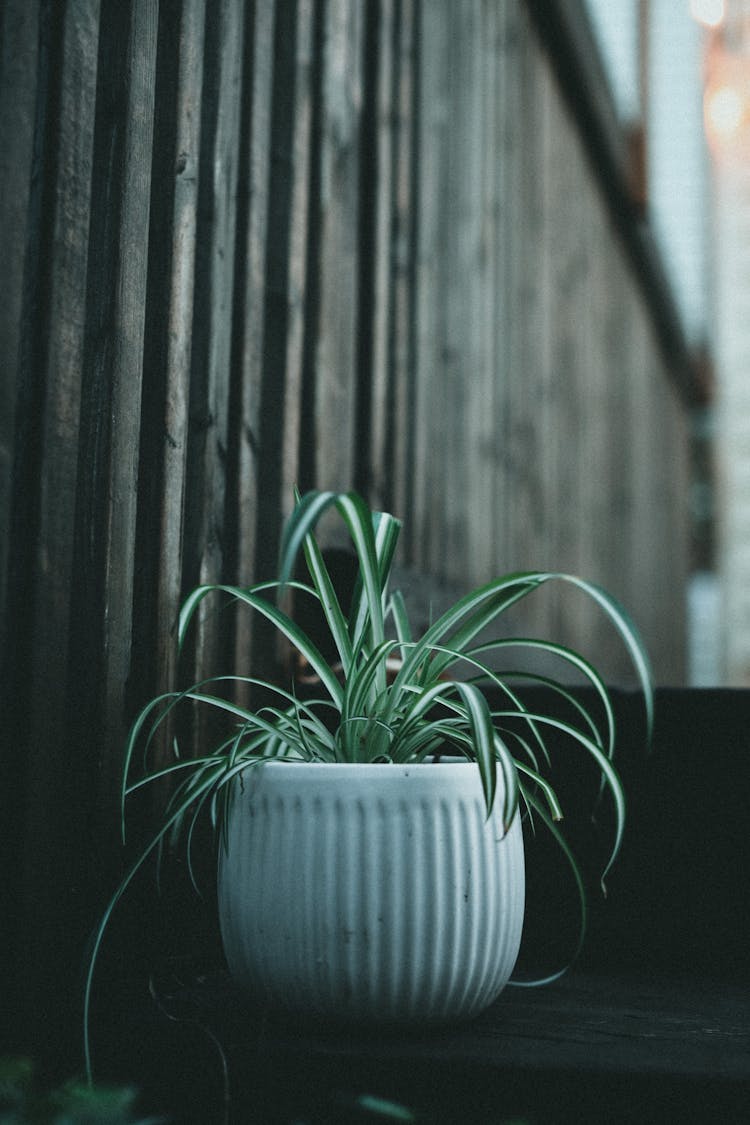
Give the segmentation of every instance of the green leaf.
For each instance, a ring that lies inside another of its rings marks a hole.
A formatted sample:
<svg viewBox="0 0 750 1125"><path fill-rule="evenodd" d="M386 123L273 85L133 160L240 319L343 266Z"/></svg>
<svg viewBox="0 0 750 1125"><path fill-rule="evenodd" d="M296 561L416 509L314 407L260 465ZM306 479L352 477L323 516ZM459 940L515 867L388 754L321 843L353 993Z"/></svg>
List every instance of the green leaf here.
<svg viewBox="0 0 750 1125"><path fill-rule="evenodd" d="M565 733L575 740L591 757L600 771L612 796L616 815L615 838L608 861L604 869L600 880L602 891L606 896L606 886L605 879L619 852L622 840L625 820L625 798L622 783L610 759L600 746L577 728L559 719L546 715L535 713L529 716L537 723L555 728ZM496 712L495 718L511 718L512 712Z"/></svg>
<svg viewBox="0 0 750 1125"><path fill-rule="evenodd" d="M397 684L412 680L416 670L433 650L445 645L445 653L433 661L430 675L435 678L444 673L459 659L463 649L481 630L493 622L503 611L526 595L536 585L523 574L516 574L497 579L464 596L429 628L406 657L396 680Z"/></svg>
<svg viewBox="0 0 750 1125"><path fill-rule="evenodd" d="M84 1029L84 1058L86 1074L90 1083L92 1079L91 1047L90 1040L90 1015L93 979L103 938L113 911L143 865L171 830L174 824L184 817L191 804L204 790L208 790L219 781L225 770L222 762L204 776L195 793L191 791L190 795L173 809L170 815L163 820L161 826L131 864L108 902L104 912L92 936L84 985L83 1015Z"/></svg>
<svg viewBox="0 0 750 1125"><path fill-rule="evenodd" d="M533 651L540 651L562 659L583 674L596 691L604 708L607 722L607 743L608 753L611 758L614 751L615 735L615 721L609 694L601 678L592 665L577 653L569 648L555 643L532 638L505 638L487 642L472 649L468 655L475 656L480 653L491 651L499 651L510 648L521 648ZM591 719L589 712L580 704L575 705L585 715L590 728L598 739L598 729ZM528 677L540 684L559 687L550 679L534 673Z"/></svg>
<svg viewBox="0 0 750 1125"><path fill-rule="evenodd" d="M493 808L497 783L495 747L496 734L489 708L486 699L475 686L459 682L455 688L465 706L473 745L481 778L488 818ZM503 815L503 821L507 832L514 809L515 790L509 793L506 788Z"/></svg>
<svg viewBox="0 0 750 1125"><path fill-rule="evenodd" d="M543 576L544 581L554 580L568 583L580 589L595 601L603 610L615 627L626 647L639 681L643 696L646 715L647 739L648 743L652 740L654 711L653 692L653 676L646 649L634 622L617 600L601 587L576 576L562 573L550 573Z"/></svg>
<svg viewBox="0 0 750 1125"><path fill-rule="evenodd" d="M351 670L344 689L344 697L341 710L342 721L346 722L366 712L368 703L372 701L374 691L387 658L397 645L396 640L387 640L376 646L361 666Z"/></svg>
<svg viewBox="0 0 750 1125"><path fill-rule="evenodd" d="M389 577L401 527L400 522L388 513L373 513L372 517L375 541L375 551L378 569L378 584L380 589L381 603L385 612ZM366 621L371 615L368 595L362 579L362 569L360 568L352 599L352 607L350 615L350 634L354 639L363 631Z"/></svg>
<svg viewBox="0 0 750 1125"><path fill-rule="evenodd" d="M348 629L347 620L342 610L321 551L312 534L304 538L304 552L309 571L319 598L328 627L338 652L345 676L349 674L353 658L352 645Z"/></svg>
<svg viewBox="0 0 750 1125"><path fill-rule="evenodd" d="M577 861L568 843L541 803L524 785L522 789L524 799L535 811L556 841L569 865L575 881L579 905L579 931L573 952L567 963L559 969L542 977L530 980L510 979L509 984L518 987L539 987L553 982L563 976L577 959L584 944L588 921L588 905L584 881Z"/></svg>
<svg viewBox="0 0 750 1125"><path fill-rule="evenodd" d="M282 539L280 570L280 579L283 584L292 574L296 557L307 536L312 534L320 518L330 507L335 506L343 520L352 541L359 563L362 594L355 599L350 617L350 636L353 646L357 647L359 633L369 627L369 643L373 646L379 644L385 639L384 634L380 560L373 526L380 521L372 514L362 498L356 493L312 492L305 494L299 501L287 522ZM386 563L396 522L389 516L381 536L382 562ZM351 633L352 625L358 626L358 632ZM385 686L384 674L381 687Z"/></svg>
<svg viewBox="0 0 750 1125"><path fill-rule="evenodd" d="M186 600L181 611L178 631L181 643L188 625L200 601L212 593L223 592L235 600L255 609L274 624L281 634L287 638L313 669L334 701L340 703L342 692L341 686L335 674L312 640L297 626L289 616L257 593L255 588L246 589L224 584L213 584L198 587Z"/></svg>
<svg viewBox="0 0 750 1125"><path fill-rule="evenodd" d="M390 596L387 614L392 617L397 637L400 643L400 652L401 660L405 660L405 651L407 647L413 644L412 632L403 596L400 590L395 590Z"/></svg>

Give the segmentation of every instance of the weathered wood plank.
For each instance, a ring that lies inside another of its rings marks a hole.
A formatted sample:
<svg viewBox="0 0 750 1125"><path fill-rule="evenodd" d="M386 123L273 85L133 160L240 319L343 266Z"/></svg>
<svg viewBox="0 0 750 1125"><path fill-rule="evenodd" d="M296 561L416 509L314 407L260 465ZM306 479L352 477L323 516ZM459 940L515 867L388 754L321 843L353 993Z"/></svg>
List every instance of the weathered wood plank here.
<svg viewBox="0 0 750 1125"><path fill-rule="evenodd" d="M263 367L263 327L265 315L267 234L271 124L275 3L271 0L261 0L246 13L238 193L237 246L238 267L235 293L232 416L227 534L230 574L234 581L249 585L255 579L258 530L258 464L261 436L261 390ZM235 620L234 649L236 670L245 673L249 667L252 638L252 622L250 614L238 614Z"/></svg>
<svg viewBox="0 0 750 1125"><path fill-rule="evenodd" d="M498 256L495 252L496 232L501 217L501 162L497 145L498 120L502 111L500 61L502 14L498 6L490 2L481 4L474 47L481 80L476 124L478 159L476 170L476 204L479 222L476 271L478 283L472 301L474 310L471 336L475 358L468 360L474 371L470 384L467 453L469 480L467 503L467 544L464 550L464 564L468 580L474 585L487 580L499 570L495 549L495 528L497 523L498 443L498 404L502 373L496 364L495 343L497 317L502 299Z"/></svg>
<svg viewBox="0 0 750 1125"><path fill-rule="evenodd" d="M508 188L514 212L508 232L510 272L507 280L511 304L508 322L508 382L506 404L506 454L509 466L508 499L508 549L512 568L534 568L537 551L540 517L538 478L538 459L542 437L541 428L536 422L539 388L539 360L537 345L545 329L545 310L542 267L545 250L545 220L542 190L542 157L544 141L544 106L538 85L536 45L526 31L526 15L523 9L518 30L517 89L514 93L514 133L508 157L511 162L512 185ZM536 598L524 607L533 620L534 609L540 601Z"/></svg>
<svg viewBox="0 0 750 1125"><path fill-rule="evenodd" d="M391 294L388 352L389 381L386 410L385 442L382 447L384 464L379 471L390 508L405 521L402 543L403 558L414 561L413 540L415 523L414 482L416 292L415 280L417 216L419 212L419 161L416 156L419 103L419 54L421 7L419 0L397 0L393 15L393 80L392 155L390 252L392 265L390 277Z"/></svg>
<svg viewBox="0 0 750 1125"><path fill-rule="evenodd" d="M315 357L316 385L314 424L316 436L315 469L317 487L348 488L353 483L357 377L359 197L359 135L363 77L362 66L364 23L364 6L356 0L328 0L324 7L323 77L320 143L320 192L311 221L320 224L320 242L317 345Z"/></svg>
<svg viewBox="0 0 750 1125"><path fill-rule="evenodd" d="M500 505L492 541L499 571L509 571L519 564L513 533L512 513L515 503L516 473L511 429L513 380L520 377L520 311L516 296L521 259L519 239L520 211L523 191L521 175L521 154L524 142L522 110L524 93L521 82L521 58L523 39L520 9L515 5L504 5L501 9L502 26L501 49L501 116L498 128L497 149L501 180L498 188L502 203L496 238L498 305L496 315L495 369L498 373L497 396L498 489Z"/></svg>
<svg viewBox="0 0 750 1125"><path fill-rule="evenodd" d="M5 298L0 304L0 467L0 652L5 650L5 610L11 514L15 411L18 375L18 360L32 155L34 136L37 73L39 0L9 0L0 11L0 216L0 259L4 264Z"/></svg>
<svg viewBox="0 0 750 1125"><path fill-rule="evenodd" d="M418 77L419 132L415 159L418 165L418 192L415 246L415 279L414 460L412 558L416 567L430 573L440 573L443 506L441 500L445 464L444 443L441 421L445 421L442 398L443 388L444 319L442 303L439 248L444 230L446 140L448 101L445 77L448 73L447 26L448 10L442 5L419 4L419 54Z"/></svg>
<svg viewBox="0 0 750 1125"><path fill-rule="evenodd" d="M190 382L200 157L201 106L205 36L205 0L186 0L180 15L173 152L171 255L166 322L165 390L161 444L161 482L155 634L157 675L159 686L166 690L174 686L176 666L176 629L182 583L185 490L188 447Z"/></svg>
<svg viewBox="0 0 750 1125"><path fill-rule="evenodd" d="M72 587L74 625L70 685L78 739L95 741L102 762L100 802L106 818L117 823L117 775L128 716L126 693L131 667L135 553L151 175L156 53L157 3L102 5L89 255L86 338L84 351L77 501L75 580ZM113 121L122 121L122 127L113 129Z"/></svg>
<svg viewBox="0 0 750 1125"><path fill-rule="evenodd" d="M275 572L282 513L290 510L296 481L300 430L302 368L304 363L308 228L307 203L311 117L311 58L314 6L307 0L300 0L277 8L270 163L263 360L258 501L258 529L255 565L258 575L269 579Z"/></svg>
<svg viewBox="0 0 750 1125"><path fill-rule="evenodd" d="M395 121L397 88L397 72L394 62L395 21L393 0L379 0L369 5L367 21L366 100L371 140L363 139L363 206L369 226L370 252L362 266L367 271L369 311L361 304L360 321L362 329L367 318L370 323L369 335L360 334L360 369L366 366L368 373L367 393L360 393L358 427L367 431L369 440L358 453L358 472L370 494L371 502L378 508L389 508L391 475L388 463L390 366L389 349L391 322L393 176L396 168L394 150L396 131Z"/></svg>
<svg viewBox="0 0 750 1125"><path fill-rule="evenodd" d="M201 106L200 170L196 234L195 286L192 334L189 425L184 526L184 584L189 586L219 582L225 578L225 524L231 371L232 317L234 295L239 129L244 9L231 0L207 7ZM191 678L198 680L224 669L230 648L227 633L215 602L208 600L201 606L191 638ZM197 730L195 739L201 740L203 730Z"/></svg>
<svg viewBox="0 0 750 1125"><path fill-rule="evenodd" d="M98 0L79 0L66 6L41 5L36 132L29 203L28 244L20 335L18 421L16 431L8 635L14 647L7 654L3 688L7 693L8 739L15 757L11 774L25 799L8 838L19 850L11 859L16 873L16 920L20 928L16 971L24 982L25 998L37 1020L70 984L58 978L59 966L80 939L80 824L87 811L88 791L79 789L67 752L68 687L78 450L81 370L83 361L90 198L97 66ZM71 924L50 952L46 936L50 921L64 911ZM59 1033L53 1014L40 1035Z"/></svg>
<svg viewBox="0 0 750 1125"><path fill-rule="evenodd" d="M298 485L300 430L307 422L302 416L302 391L305 357L305 319L308 308L306 288L308 267L309 223L309 182L312 141L312 98L314 31L314 6L312 0L299 0L295 38L293 124L290 155L292 180L290 200L290 231L288 252L286 370L280 489L278 508L281 515L286 517L294 504L294 488Z"/></svg>
<svg viewBox="0 0 750 1125"><path fill-rule="evenodd" d="M0 665L4 687L0 692L6 715L4 738L0 741L0 821L3 825L4 857L0 879L0 896L5 904L0 930L6 953L0 965L0 986L9 1025L21 1005L24 988L14 954L23 943L23 807L27 797L23 772L18 770L19 749L24 748L22 710L14 710L14 696L26 671L15 668L22 650L17 629L29 626L19 604L29 592L20 581L18 553L25 564L30 548L18 538L23 518L17 507L14 515L14 494L19 482L13 465L17 450L16 425L23 432L23 412L30 406L19 383L24 281L29 236L31 231L32 157L35 148L36 102L39 83L39 4L16 0L3 5L0 15L0 260L4 262L5 292L0 309Z"/></svg>
<svg viewBox="0 0 750 1125"><path fill-rule="evenodd" d="M450 581L471 581L467 517L475 484L470 474L474 461L470 448L479 437L471 428L471 402L477 395L482 356L477 351L476 313L483 280L478 255L481 231L481 81L477 81L477 58L481 58L481 24L478 4L452 6L448 22L448 114L445 138L445 178L440 188L445 209L440 223L442 314L445 323L441 360L442 393L434 403L440 443L430 452L427 470L430 487L439 461L444 463L442 481L438 476L438 501L443 508L440 554L434 561L440 575Z"/></svg>

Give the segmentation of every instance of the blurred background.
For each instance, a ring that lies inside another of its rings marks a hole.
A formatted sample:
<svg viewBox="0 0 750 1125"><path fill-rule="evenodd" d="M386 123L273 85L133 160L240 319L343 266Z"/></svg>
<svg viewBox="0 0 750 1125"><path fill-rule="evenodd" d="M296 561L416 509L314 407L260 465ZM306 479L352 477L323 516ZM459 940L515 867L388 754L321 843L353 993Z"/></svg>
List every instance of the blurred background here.
<svg viewBox="0 0 750 1125"><path fill-rule="evenodd" d="M687 671L689 683L747 685L749 676L748 569L750 562L750 417L747 385L748 337L748 252L750 188L748 169L750 110L750 6L743 0L661 0L585 1L614 98L617 116L634 147L635 174L642 184L646 218L653 230L690 348L700 369L700 395L691 412L692 454L689 503L693 542L687 595L689 642Z"/></svg>

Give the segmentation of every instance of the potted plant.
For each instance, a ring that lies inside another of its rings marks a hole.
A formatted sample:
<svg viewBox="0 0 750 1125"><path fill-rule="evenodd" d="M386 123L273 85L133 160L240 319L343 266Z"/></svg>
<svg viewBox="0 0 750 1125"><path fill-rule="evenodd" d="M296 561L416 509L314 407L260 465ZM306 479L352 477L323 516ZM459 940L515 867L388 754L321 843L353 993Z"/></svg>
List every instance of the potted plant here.
<svg viewBox="0 0 750 1125"><path fill-rule="evenodd" d="M87 976L85 1006L88 1011L95 960L112 910L149 854L183 834L189 858L195 820L207 808L218 839L219 916L227 962L240 985L298 1010L351 1019L439 1021L471 1016L493 1001L512 973L520 943L524 906L523 815L542 821L558 841L576 879L581 906L580 947L585 926L585 890L579 867L556 823L563 813L543 770L550 760L550 739L563 732L597 769L614 807L613 836L601 883L619 851L624 821L623 789L613 763L616 722L603 679L583 657L553 642L502 637L498 624L509 608L550 582L572 584L599 604L624 640L643 690L648 733L653 719L649 665L637 632L617 603L600 588L574 576L544 572L513 573L493 580L462 598L415 638L400 591L390 589L389 580L400 524L392 515L373 513L356 493L310 492L298 500L282 536L278 580L246 588L224 585L199 586L183 603L177 638L181 646L203 600L222 595L266 618L304 661L319 689L313 693L239 674L218 677L152 699L134 722L125 751L122 802L134 790L168 777L176 782L160 824L116 889L96 930ZM516 677L507 678L491 667L491 657L518 645L556 657L588 683L597 707L583 706L562 683L539 674L529 676L572 705L573 721L527 706ZM131 775L137 747L151 748L157 731L186 704L203 706L229 722L218 742L195 758L180 757L133 780ZM317 522L332 508L343 519L357 557L358 576L349 607L343 608L316 537ZM331 660L282 606L289 597L311 599L322 612L336 655ZM264 702L253 710L242 705L226 690L240 684L264 690ZM310 579L293 578L301 553ZM491 707L482 688L488 684L502 703Z"/></svg>

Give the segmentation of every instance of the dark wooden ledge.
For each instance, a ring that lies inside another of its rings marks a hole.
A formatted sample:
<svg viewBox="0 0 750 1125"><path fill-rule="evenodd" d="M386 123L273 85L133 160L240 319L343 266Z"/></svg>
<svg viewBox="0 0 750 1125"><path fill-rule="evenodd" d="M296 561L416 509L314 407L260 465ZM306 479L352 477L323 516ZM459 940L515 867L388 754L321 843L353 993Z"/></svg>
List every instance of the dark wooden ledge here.
<svg viewBox="0 0 750 1125"><path fill-rule="evenodd" d="M188 980L165 977L151 986L154 1003L133 1028L132 1042L138 1042L149 1101L185 1122L221 1121L226 1101L229 1121L275 1123L377 1120L357 1105L361 1095L389 1100L411 1111L415 1121L446 1125L465 1121L477 1125L515 1120L527 1122L710 1122L742 1120L750 1097L750 991L740 986L660 977L619 977L578 970L542 989L507 989L493 1006L470 1024L432 1032L360 1030L308 1024L248 1007L221 971ZM146 1077L147 1059L154 1071Z"/></svg>

